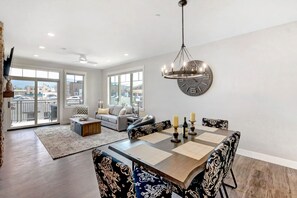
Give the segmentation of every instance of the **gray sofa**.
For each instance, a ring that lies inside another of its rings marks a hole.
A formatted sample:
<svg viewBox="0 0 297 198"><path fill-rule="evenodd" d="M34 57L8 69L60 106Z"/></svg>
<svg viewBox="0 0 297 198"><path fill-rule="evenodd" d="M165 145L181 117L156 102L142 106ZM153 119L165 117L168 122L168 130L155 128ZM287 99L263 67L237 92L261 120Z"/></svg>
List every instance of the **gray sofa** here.
<svg viewBox="0 0 297 198"><path fill-rule="evenodd" d="M133 116L133 108L128 106L129 107L124 107L120 105L109 105L109 114L98 114L98 112L95 113L95 118L99 120L101 120L101 125L115 130L120 131L127 130L127 117ZM122 114L124 110L125 112L126 113Z"/></svg>

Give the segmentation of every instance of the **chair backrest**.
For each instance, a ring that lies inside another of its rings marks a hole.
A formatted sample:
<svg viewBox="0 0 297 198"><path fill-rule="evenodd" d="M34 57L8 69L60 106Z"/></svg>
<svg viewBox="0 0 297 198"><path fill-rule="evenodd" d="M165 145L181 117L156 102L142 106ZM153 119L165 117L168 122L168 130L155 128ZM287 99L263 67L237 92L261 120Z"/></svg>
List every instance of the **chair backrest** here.
<svg viewBox="0 0 297 198"><path fill-rule="evenodd" d="M166 121L159 122L157 123L140 126L132 129L128 131L128 135L129 139L136 139L143 136L148 135L155 132L158 132L171 127L171 123L170 120L166 120Z"/></svg>
<svg viewBox="0 0 297 198"><path fill-rule="evenodd" d="M204 173L203 180L201 184L201 192L203 197L207 196L208 197L215 197L221 186L223 181L224 171L224 169L226 165L226 161L228 153L229 153L230 147L228 144L220 143L212 153L208 159L206 165Z"/></svg>
<svg viewBox="0 0 297 198"><path fill-rule="evenodd" d="M132 174L132 172L129 166L125 164L113 157L102 151L98 149L94 149L92 153L95 170L99 188L100 193L102 198L119 197L135 198L136 196Z"/></svg>
<svg viewBox="0 0 297 198"><path fill-rule="evenodd" d="M217 128L228 130L228 120L215 119L203 118L202 121L202 125L205 126Z"/></svg>
<svg viewBox="0 0 297 198"><path fill-rule="evenodd" d="M88 115L88 107L86 106L76 106L75 109L75 114L84 114Z"/></svg>
<svg viewBox="0 0 297 198"><path fill-rule="evenodd" d="M223 142L230 145L230 151L228 156L227 157L227 164L224 171L224 178L225 178L228 172L232 167L236 153L238 146L241 134L241 133L237 131L238 132L233 133L226 141Z"/></svg>

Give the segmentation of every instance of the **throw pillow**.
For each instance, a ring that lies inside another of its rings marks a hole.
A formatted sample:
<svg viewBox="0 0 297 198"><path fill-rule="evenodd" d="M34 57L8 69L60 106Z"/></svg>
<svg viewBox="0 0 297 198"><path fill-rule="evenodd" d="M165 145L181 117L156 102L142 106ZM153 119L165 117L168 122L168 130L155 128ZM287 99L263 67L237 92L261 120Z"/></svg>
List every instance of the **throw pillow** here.
<svg viewBox="0 0 297 198"><path fill-rule="evenodd" d="M109 114L109 108L98 108L98 114Z"/></svg>
<svg viewBox="0 0 297 198"><path fill-rule="evenodd" d="M126 114L132 114L133 112L133 107L128 105L124 108L126 109Z"/></svg>
<svg viewBox="0 0 297 198"><path fill-rule="evenodd" d="M148 115L144 116L141 122L144 122L150 119Z"/></svg>
<svg viewBox="0 0 297 198"><path fill-rule="evenodd" d="M125 115L126 113L126 109L124 108L120 110L119 115Z"/></svg>

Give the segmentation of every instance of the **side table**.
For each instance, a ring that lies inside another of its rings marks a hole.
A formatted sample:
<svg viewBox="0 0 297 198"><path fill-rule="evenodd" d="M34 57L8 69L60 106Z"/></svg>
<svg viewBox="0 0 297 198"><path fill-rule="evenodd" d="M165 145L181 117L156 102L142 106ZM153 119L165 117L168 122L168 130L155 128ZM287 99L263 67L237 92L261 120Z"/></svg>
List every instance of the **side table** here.
<svg viewBox="0 0 297 198"><path fill-rule="evenodd" d="M137 120L141 118L140 117L136 117L130 116L131 117L127 117L127 121L128 127L130 125Z"/></svg>

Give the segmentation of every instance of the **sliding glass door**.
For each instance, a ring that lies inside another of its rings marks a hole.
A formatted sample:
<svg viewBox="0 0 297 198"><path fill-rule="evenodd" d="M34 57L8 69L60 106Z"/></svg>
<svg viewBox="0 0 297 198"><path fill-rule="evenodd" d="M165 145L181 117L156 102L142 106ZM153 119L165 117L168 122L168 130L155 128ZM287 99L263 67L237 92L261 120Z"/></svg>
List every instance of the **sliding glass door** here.
<svg viewBox="0 0 297 198"><path fill-rule="evenodd" d="M11 81L13 85L15 95L11 102L11 117L12 121L11 128L22 128L22 127L39 125L43 124L56 123L58 122L58 102L59 94L58 88L59 82L50 80L39 80L37 79L27 80L24 78L16 78Z"/></svg>
<svg viewBox="0 0 297 198"><path fill-rule="evenodd" d="M42 124L54 122L57 122L58 99L58 91L57 93L58 88L58 84L57 82L43 81L38 81L37 84L38 93L37 94L37 124Z"/></svg>

